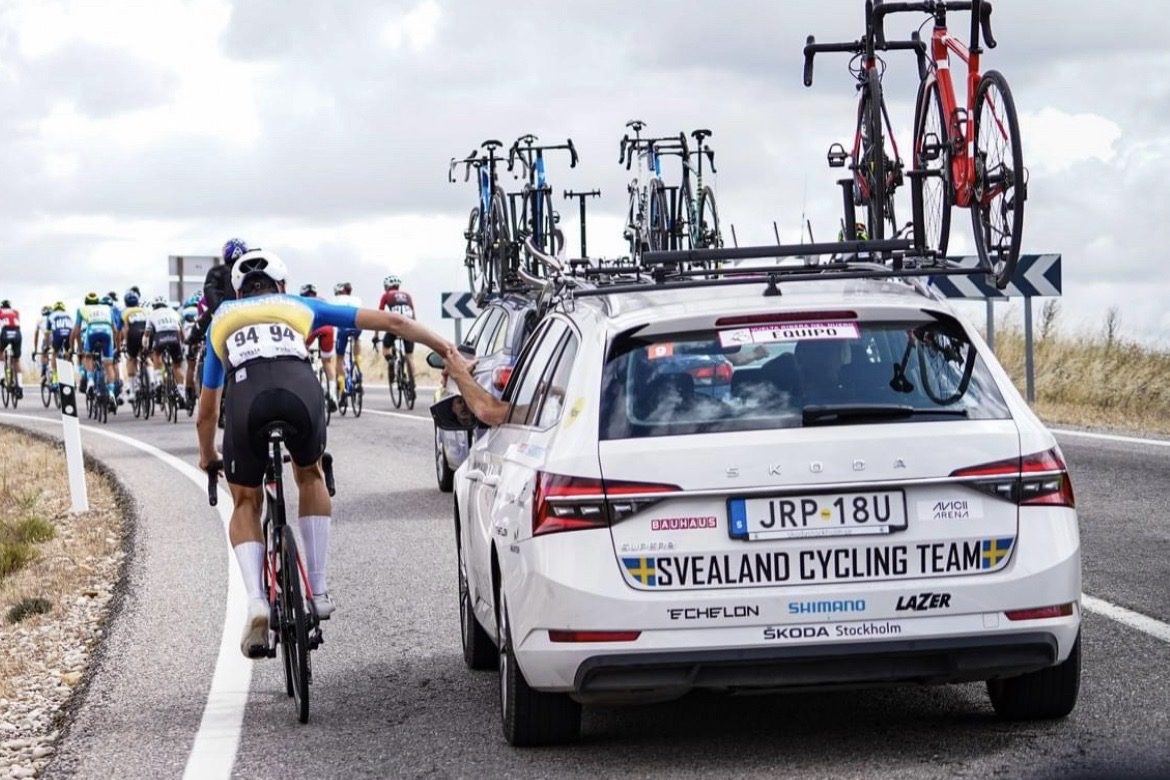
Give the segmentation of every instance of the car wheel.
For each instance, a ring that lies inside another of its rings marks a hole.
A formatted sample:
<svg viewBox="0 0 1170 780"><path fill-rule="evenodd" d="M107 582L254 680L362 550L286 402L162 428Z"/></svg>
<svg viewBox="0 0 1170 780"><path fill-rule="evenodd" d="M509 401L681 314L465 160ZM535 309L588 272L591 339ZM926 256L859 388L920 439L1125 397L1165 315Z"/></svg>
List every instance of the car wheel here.
<svg viewBox="0 0 1170 780"><path fill-rule="evenodd" d="M497 622L499 654L499 676L502 725L506 742L515 747L559 744L574 740L579 736L581 720L581 705L570 698L567 694L540 692L529 687L514 657L507 606L501 600Z"/></svg>
<svg viewBox="0 0 1170 780"><path fill-rule="evenodd" d="M495 667L498 661L498 655L495 646L475 615L466 572L466 565L462 549L461 542L457 539L458 591L462 648L465 665L471 670L489 670Z"/></svg>
<svg viewBox="0 0 1170 780"><path fill-rule="evenodd" d="M999 717L1008 720L1034 720L1064 718L1074 709L1078 697L1081 668L1081 639L1079 633L1071 652L1065 661L1057 665L1019 676L987 681L988 692L993 708Z"/></svg>
<svg viewBox="0 0 1170 780"><path fill-rule="evenodd" d="M439 491L448 493L453 491L453 487L454 471L448 465L441 439L440 432L436 426L435 433L435 461L436 475Z"/></svg>

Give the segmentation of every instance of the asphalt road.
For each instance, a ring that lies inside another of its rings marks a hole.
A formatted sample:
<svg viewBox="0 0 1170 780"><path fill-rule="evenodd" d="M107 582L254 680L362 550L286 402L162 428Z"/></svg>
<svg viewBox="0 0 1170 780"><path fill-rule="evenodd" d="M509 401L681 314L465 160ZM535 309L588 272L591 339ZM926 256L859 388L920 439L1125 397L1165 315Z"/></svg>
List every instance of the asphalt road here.
<svg viewBox="0 0 1170 780"><path fill-rule="evenodd" d="M873 777L1081 777L1170 774L1170 644L1097 614L1087 614L1084 630L1084 674L1079 708L1064 722L1017 725L995 719L982 685L729 697L699 694L661 706L586 709L581 742L572 746L534 750L509 749L500 735L495 674L466 671L460 655L450 497L434 487L430 419L393 416L387 394L371 392L361 420L335 417L329 433L338 481L331 563L331 588L339 607L315 656L312 721L297 724L278 660L254 663L233 775L241 778L730 776ZM221 518L206 504L205 491L166 463L122 442L85 432L86 451L113 467L136 501L139 513L127 592L83 701L47 775L91 777L176 777L183 774L205 707L224 625L228 564ZM1170 533L1165 497L1170 487L1170 448L1061 436L1077 491L1082 527L1086 593L1169 623ZM194 463L197 454L192 423L136 422L124 410L105 427ZM1 421L59 434L38 406L20 409L36 420L0 416ZM239 615L229 616L230 641L237 641Z"/></svg>

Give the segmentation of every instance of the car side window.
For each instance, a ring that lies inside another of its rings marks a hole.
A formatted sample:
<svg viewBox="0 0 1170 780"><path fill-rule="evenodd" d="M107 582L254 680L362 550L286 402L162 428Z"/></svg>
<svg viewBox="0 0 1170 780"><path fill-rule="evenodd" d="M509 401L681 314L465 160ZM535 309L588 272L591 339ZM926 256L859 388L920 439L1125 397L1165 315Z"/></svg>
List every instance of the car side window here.
<svg viewBox="0 0 1170 780"><path fill-rule="evenodd" d="M482 357L491 353L490 347L494 339L495 332L497 331L502 320L507 318L501 309L493 306L489 319L486 321L476 345L476 357Z"/></svg>
<svg viewBox="0 0 1170 780"><path fill-rule="evenodd" d="M525 343L519 354L510 379L503 392L502 400L507 403L511 402L524 375L524 371L530 362L527 358L533 351L543 334L547 329L547 323L545 326L537 330L530 340Z"/></svg>
<svg viewBox="0 0 1170 780"><path fill-rule="evenodd" d="M554 320L547 328L540 340L528 355L523 375L516 389L511 407L505 424L524 425L528 419L542 380L568 326L562 321Z"/></svg>
<svg viewBox="0 0 1170 780"><path fill-rule="evenodd" d="M474 347L482 332L487 321L492 318L496 310L496 307L490 307L482 312L473 323L462 343L465 346Z"/></svg>
<svg viewBox="0 0 1170 780"><path fill-rule="evenodd" d="M572 371L578 346L576 336L570 332L566 338L564 345L555 361L555 365L542 382L539 404L539 414L534 424L541 429L546 429L559 421L565 405L567 387Z"/></svg>
<svg viewBox="0 0 1170 780"><path fill-rule="evenodd" d="M503 317L491 340L491 344L486 354L496 354L504 350L507 342L506 337L510 327L509 315L506 311Z"/></svg>

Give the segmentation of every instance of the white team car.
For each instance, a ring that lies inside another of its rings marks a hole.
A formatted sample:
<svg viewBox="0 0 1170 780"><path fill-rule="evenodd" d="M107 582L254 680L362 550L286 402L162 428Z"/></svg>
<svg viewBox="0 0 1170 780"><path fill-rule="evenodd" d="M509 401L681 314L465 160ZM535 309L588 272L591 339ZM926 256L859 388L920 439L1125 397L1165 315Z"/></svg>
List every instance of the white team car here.
<svg viewBox="0 0 1170 780"><path fill-rule="evenodd" d="M1008 719L1061 718L1075 706L1080 678L1081 565L1077 518L1069 475L1055 439L1028 408L980 336L919 280L781 282L781 297L761 295L761 286L660 290L579 298L545 319L527 344L504 396L512 405L507 423L480 438L455 476L455 509L463 651L470 668L499 668L504 736L514 745L570 740L580 732L581 704L663 700L698 688L730 691L794 687L986 681L994 711ZM731 375L730 392L704 381L719 372Z"/></svg>

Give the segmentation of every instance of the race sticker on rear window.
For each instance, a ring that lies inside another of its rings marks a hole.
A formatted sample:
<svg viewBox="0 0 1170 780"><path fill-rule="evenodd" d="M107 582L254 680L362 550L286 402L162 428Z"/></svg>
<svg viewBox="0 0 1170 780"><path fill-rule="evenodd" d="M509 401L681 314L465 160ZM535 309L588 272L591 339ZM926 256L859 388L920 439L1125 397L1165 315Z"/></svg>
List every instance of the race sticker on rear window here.
<svg viewBox="0 0 1170 780"><path fill-rule="evenodd" d="M789 323L719 331L720 346L729 347L756 344L821 340L855 340L860 338L858 323L850 321L831 322Z"/></svg>

